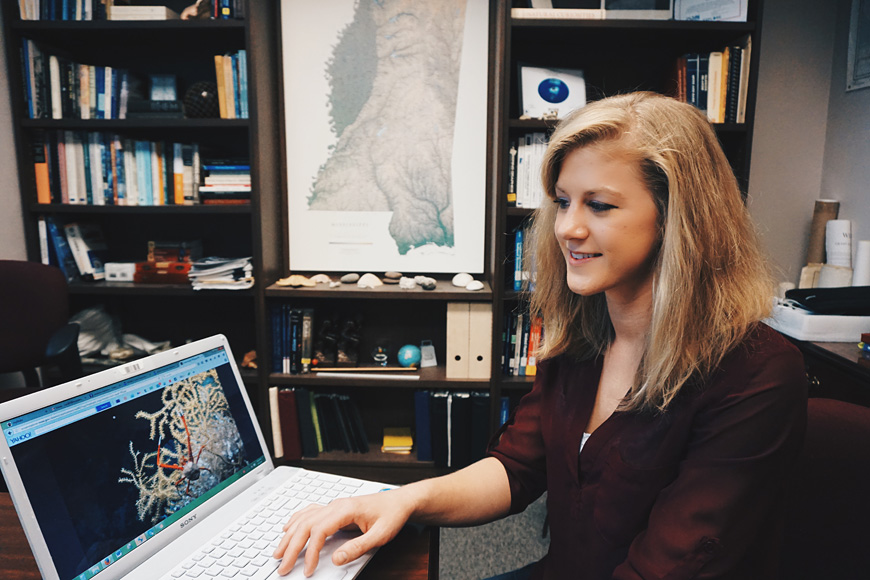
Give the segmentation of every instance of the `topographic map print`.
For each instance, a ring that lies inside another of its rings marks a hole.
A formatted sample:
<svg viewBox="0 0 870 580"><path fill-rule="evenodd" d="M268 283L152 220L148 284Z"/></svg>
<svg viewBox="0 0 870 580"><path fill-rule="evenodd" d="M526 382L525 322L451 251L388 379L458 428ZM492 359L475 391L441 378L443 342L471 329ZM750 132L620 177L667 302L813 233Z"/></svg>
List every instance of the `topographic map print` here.
<svg viewBox="0 0 870 580"><path fill-rule="evenodd" d="M439 0L435 3L412 0L361 1L356 7L353 21L342 31L326 72L331 90L329 100L332 129L340 138L317 176L308 203L312 211L393 211L389 231L401 254L423 245L454 246L454 231L451 163L466 0Z"/></svg>

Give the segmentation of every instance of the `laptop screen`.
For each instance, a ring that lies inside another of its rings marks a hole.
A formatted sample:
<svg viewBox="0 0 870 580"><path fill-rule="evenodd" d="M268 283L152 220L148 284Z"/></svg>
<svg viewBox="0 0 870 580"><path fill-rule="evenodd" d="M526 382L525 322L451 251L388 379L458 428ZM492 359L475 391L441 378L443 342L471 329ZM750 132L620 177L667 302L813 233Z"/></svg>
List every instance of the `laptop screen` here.
<svg viewBox="0 0 870 580"><path fill-rule="evenodd" d="M35 411L2 422L3 432L60 578L80 580L91 578L153 537L266 460L225 347L218 347Z"/></svg>

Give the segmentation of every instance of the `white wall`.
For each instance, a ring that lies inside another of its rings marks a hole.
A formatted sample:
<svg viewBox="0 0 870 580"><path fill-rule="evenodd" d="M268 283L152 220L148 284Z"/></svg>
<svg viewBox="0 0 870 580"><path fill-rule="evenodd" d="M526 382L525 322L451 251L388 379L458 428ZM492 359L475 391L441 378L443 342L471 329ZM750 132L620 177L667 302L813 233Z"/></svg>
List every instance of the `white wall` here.
<svg viewBox="0 0 870 580"><path fill-rule="evenodd" d="M825 165L826 137L832 137L827 129L833 60L837 4L815 0L765 0L761 41L761 51L749 194L750 210L761 232L762 238L780 281L796 281L805 262L808 234L815 198L836 195L822 188Z"/></svg>
<svg viewBox="0 0 870 580"><path fill-rule="evenodd" d="M9 99L8 76L5 66L8 61L10 67L18 64L14 58L10 63L5 54L5 42L0 42L0 76L0 259L26 259L26 254L20 198L16 156L13 138L13 126ZM2 26L2 12L0 12L0 26Z"/></svg>
<svg viewBox="0 0 870 580"><path fill-rule="evenodd" d="M836 24L836 38L833 54L833 72L831 82L822 179L822 189L828 197L840 200L840 219L852 219L853 237L853 248L857 247L857 240L870 240L870 87L846 92L846 73L851 0L838 0L839 12Z"/></svg>

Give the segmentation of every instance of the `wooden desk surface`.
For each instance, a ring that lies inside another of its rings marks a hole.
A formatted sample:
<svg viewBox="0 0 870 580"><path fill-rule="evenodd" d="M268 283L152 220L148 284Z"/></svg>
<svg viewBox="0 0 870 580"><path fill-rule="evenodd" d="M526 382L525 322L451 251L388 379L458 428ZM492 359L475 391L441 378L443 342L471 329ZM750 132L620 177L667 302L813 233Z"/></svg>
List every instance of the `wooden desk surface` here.
<svg viewBox="0 0 870 580"><path fill-rule="evenodd" d="M414 526L407 526L394 541L380 549L358 578L362 580L422 580L437 579L438 564L437 549L438 531ZM8 493L0 493L0 579L31 580L40 580L40 574ZM430 558L430 547L434 556Z"/></svg>

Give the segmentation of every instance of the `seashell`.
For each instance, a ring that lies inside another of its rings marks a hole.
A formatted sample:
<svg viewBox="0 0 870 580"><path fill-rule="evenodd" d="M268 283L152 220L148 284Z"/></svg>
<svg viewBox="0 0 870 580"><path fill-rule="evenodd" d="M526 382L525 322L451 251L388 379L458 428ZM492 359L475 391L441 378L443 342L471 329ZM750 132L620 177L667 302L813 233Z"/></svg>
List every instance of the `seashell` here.
<svg viewBox="0 0 870 580"><path fill-rule="evenodd" d="M335 288L341 285L341 282L339 281L330 281L329 283L329 287L331 288Z"/></svg>
<svg viewBox="0 0 870 580"><path fill-rule="evenodd" d="M473 281L473 277L470 274L462 272L457 274L453 277L452 282L453 286L464 288L471 282Z"/></svg>
<svg viewBox="0 0 870 580"><path fill-rule="evenodd" d="M317 284L322 284L320 283L327 284L333 280L327 275L322 273L320 274L316 274L309 279Z"/></svg>
<svg viewBox="0 0 870 580"><path fill-rule="evenodd" d="M417 284L413 278L405 277L403 275L399 281L399 287L403 289L415 289Z"/></svg>
<svg viewBox="0 0 870 580"><path fill-rule="evenodd" d="M308 287L312 287L317 284L308 278L302 275L297 274L278 280L275 285L281 286L285 286L298 287L303 286Z"/></svg>
<svg viewBox="0 0 870 580"><path fill-rule="evenodd" d="M428 279L426 276L422 275L418 275L414 277L415 284L420 285L426 280Z"/></svg>
<svg viewBox="0 0 870 580"><path fill-rule="evenodd" d="M477 291L482 290L484 287L483 281L475 280L470 281L465 287L466 290L473 291Z"/></svg>
<svg viewBox="0 0 870 580"><path fill-rule="evenodd" d="M343 275L340 279L341 282L347 284L357 282L360 278L359 274L355 273L350 273Z"/></svg>
<svg viewBox="0 0 870 580"><path fill-rule="evenodd" d="M420 286L425 290L434 290L437 284L435 278L426 277L423 282Z"/></svg>
<svg viewBox="0 0 870 580"><path fill-rule="evenodd" d="M402 278L402 274L398 272L392 271L388 271L387 273L386 271L384 277L387 279L393 279L398 280Z"/></svg>
<svg viewBox="0 0 870 580"><path fill-rule="evenodd" d="M357 286L361 288L374 288L383 285L383 282L375 275L371 273L367 273L358 279Z"/></svg>
<svg viewBox="0 0 870 580"><path fill-rule="evenodd" d="M382 280L384 284L396 285L400 282L398 278L388 278L386 277Z"/></svg>

